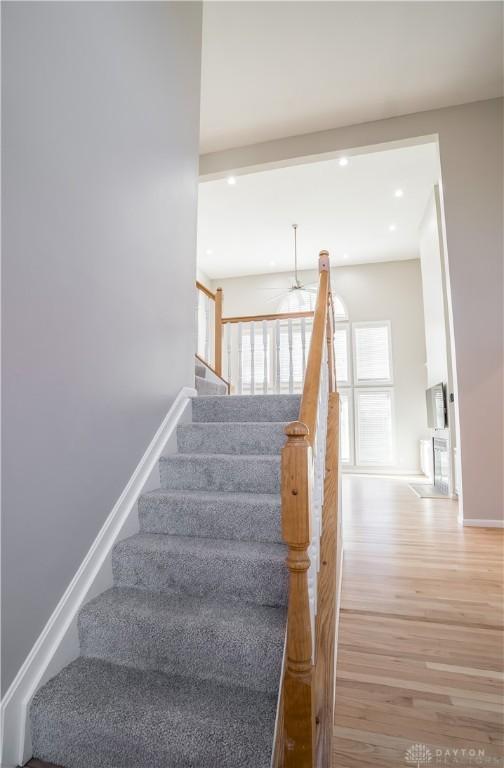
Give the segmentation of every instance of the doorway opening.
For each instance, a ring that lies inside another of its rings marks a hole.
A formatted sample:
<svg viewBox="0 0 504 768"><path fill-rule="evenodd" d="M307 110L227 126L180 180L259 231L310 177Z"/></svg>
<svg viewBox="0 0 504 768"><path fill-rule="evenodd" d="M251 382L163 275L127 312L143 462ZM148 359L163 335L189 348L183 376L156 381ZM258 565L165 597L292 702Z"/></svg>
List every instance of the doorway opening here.
<svg viewBox="0 0 504 768"><path fill-rule="evenodd" d="M223 289L221 372L235 395L301 392L315 299L317 253L327 248L331 259L331 285L336 311L335 356L341 407L341 458L344 472L408 476L421 485L431 485L439 496L456 497L460 483L457 456L457 417L450 316L449 284L444 243L439 150L435 136L412 143L392 144L311 158L280 167L254 168L201 180L199 195L198 238L198 281L212 291ZM212 311L205 312L200 299L198 319L198 348L211 337ZM429 417L428 401L437 386L443 393L444 421L435 423Z"/></svg>

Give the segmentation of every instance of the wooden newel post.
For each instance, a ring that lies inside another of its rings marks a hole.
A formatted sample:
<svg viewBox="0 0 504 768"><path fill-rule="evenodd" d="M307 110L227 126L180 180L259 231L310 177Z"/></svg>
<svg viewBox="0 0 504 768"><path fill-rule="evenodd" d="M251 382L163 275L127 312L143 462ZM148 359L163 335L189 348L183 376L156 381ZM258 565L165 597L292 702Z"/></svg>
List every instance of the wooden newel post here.
<svg viewBox="0 0 504 768"><path fill-rule="evenodd" d="M288 546L287 566L289 573L289 587L286 660L283 694L283 711L284 736L283 768L313 768L315 752L315 717L313 679L313 646L308 585L308 572L310 561L307 551L311 540L311 468L312 464L311 449L308 439L308 428L301 422L293 422L284 429L288 439L282 453L282 527L283 537Z"/></svg>
<svg viewBox="0 0 504 768"><path fill-rule="evenodd" d="M222 313L223 295L222 288L217 288L215 294L215 329L214 352L214 362L215 372L220 376L222 376Z"/></svg>

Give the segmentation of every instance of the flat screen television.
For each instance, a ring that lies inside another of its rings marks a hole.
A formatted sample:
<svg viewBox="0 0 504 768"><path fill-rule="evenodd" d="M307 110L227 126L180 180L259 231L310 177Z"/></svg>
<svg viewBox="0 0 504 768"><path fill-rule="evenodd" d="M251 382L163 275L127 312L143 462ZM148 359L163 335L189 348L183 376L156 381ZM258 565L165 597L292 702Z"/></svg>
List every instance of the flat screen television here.
<svg viewBox="0 0 504 768"><path fill-rule="evenodd" d="M446 387L442 382L426 390L427 412L427 416L428 426L433 429L442 429L447 427Z"/></svg>

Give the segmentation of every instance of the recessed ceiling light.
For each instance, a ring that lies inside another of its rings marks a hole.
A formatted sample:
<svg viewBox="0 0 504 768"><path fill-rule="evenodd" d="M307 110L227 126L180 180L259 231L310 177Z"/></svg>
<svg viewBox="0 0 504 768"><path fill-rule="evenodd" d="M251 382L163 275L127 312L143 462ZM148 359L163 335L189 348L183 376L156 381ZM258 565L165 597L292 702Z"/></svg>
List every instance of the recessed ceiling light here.
<svg viewBox="0 0 504 768"><path fill-rule="evenodd" d="M207 249L206 251L206 255L209 256L213 255L213 250L211 249Z"/></svg>
<svg viewBox="0 0 504 768"><path fill-rule="evenodd" d="M339 165L343 167L343 166L347 166L349 162L349 159L346 157L341 157L339 160Z"/></svg>
<svg viewBox="0 0 504 768"><path fill-rule="evenodd" d="M230 177L227 177L227 181L228 185L236 185L236 177L232 176L228 176Z"/></svg>
<svg viewBox="0 0 504 768"><path fill-rule="evenodd" d="M348 259L349 258L349 254L348 253L344 253L343 256L344 259Z"/></svg>
<svg viewBox="0 0 504 768"><path fill-rule="evenodd" d="M392 232L396 231L397 228L395 224L390 224L389 227L389 231Z"/></svg>
<svg viewBox="0 0 504 768"><path fill-rule="evenodd" d="M397 198L401 198L404 196L404 192L401 188L395 190L394 195Z"/></svg>
<svg viewBox="0 0 504 768"><path fill-rule="evenodd" d="M276 261L272 260L269 262L269 266L271 267L275 267L276 265Z"/></svg>

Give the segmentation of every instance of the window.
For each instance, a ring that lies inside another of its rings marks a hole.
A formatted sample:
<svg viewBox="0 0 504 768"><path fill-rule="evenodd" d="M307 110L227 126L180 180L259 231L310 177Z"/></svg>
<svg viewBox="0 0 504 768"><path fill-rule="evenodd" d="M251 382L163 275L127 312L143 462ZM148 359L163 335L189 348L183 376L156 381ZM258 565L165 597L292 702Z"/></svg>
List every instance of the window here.
<svg viewBox="0 0 504 768"><path fill-rule="evenodd" d="M310 311L315 310L318 286L316 282L312 284L308 285L301 289L290 290L286 296L282 299L278 308L279 313ZM343 301L338 295L332 294L333 302L335 321L340 322L348 319L348 314Z"/></svg>
<svg viewBox="0 0 504 768"><path fill-rule="evenodd" d="M339 296L333 294L333 299L334 315L335 321L340 322L348 319L347 312L342 300Z"/></svg>
<svg viewBox="0 0 504 768"><path fill-rule="evenodd" d="M340 455L342 463L347 464L353 464L353 419L352 396L352 390L339 390L340 400Z"/></svg>
<svg viewBox="0 0 504 768"><path fill-rule="evenodd" d="M351 374L349 356L349 326L346 324L340 324L338 323L335 328L334 335L334 348L337 382L343 386L351 384Z"/></svg>
<svg viewBox="0 0 504 768"><path fill-rule="evenodd" d="M391 337L390 330L390 322L377 322L375 323L353 323L354 368L355 385L375 385L392 383Z"/></svg>
<svg viewBox="0 0 504 768"><path fill-rule="evenodd" d="M356 460L358 465L365 465L385 466L393 464L393 389L363 388L355 389L356 453Z"/></svg>
<svg viewBox="0 0 504 768"><path fill-rule="evenodd" d="M211 362L213 354L212 344L210 330L213 324L213 317L214 309L213 302L201 291L197 289L197 305L196 309L197 315L197 341L196 348L197 354L207 362Z"/></svg>
<svg viewBox="0 0 504 768"><path fill-rule="evenodd" d="M241 361L242 389L246 392L267 392L271 374L271 362L270 357L271 351L270 334L263 328L263 324L257 323L252 323L244 328L241 341L242 345Z"/></svg>
<svg viewBox="0 0 504 768"><path fill-rule="evenodd" d="M290 321L290 332L289 328L289 321L285 320L279 323L279 373L281 391L301 392L304 380L304 374L311 340L312 324L312 318L299 318ZM292 369L290 363L290 357L292 353ZM292 383L290 380L292 371Z"/></svg>
<svg viewBox="0 0 504 768"><path fill-rule="evenodd" d="M314 311L316 302L317 286L315 285L306 286L307 290L303 289L291 289L281 301L278 308L278 313L303 312Z"/></svg>

